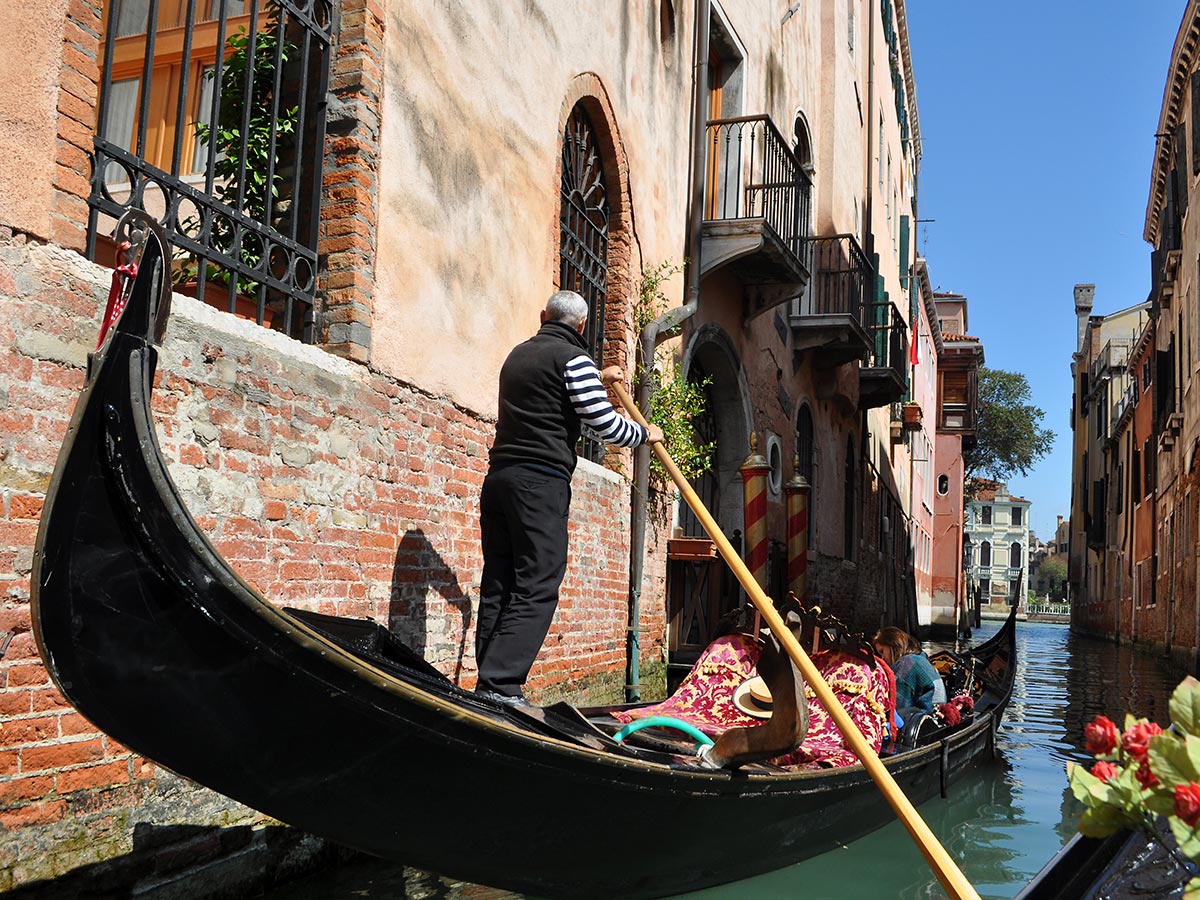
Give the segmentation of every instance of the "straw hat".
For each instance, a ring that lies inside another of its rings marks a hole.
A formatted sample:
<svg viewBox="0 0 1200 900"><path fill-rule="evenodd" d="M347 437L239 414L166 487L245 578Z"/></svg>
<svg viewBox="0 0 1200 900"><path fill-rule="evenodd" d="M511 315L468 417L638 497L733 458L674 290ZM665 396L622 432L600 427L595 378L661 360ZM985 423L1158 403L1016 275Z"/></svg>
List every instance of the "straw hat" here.
<svg viewBox="0 0 1200 900"><path fill-rule="evenodd" d="M735 690L732 700L735 706L744 713L752 717L766 719L772 717L773 703L770 692L763 679L759 675L745 681Z"/></svg>

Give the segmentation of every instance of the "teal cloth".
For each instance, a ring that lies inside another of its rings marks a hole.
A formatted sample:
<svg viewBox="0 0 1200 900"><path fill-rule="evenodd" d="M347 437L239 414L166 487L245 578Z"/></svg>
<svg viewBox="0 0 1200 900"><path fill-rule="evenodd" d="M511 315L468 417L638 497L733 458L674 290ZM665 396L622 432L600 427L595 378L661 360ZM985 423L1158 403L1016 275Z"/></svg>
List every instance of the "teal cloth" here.
<svg viewBox="0 0 1200 900"><path fill-rule="evenodd" d="M924 653L916 652L901 657L892 667L896 678L897 713L907 721L921 714L933 712L935 705L947 702L945 688L942 679Z"/></svg>

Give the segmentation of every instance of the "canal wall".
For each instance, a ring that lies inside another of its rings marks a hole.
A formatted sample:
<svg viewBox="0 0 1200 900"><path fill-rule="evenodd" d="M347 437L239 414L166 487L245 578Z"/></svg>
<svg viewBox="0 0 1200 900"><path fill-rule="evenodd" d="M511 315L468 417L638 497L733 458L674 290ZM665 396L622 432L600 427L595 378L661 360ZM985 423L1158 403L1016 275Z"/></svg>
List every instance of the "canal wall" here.
<svg viewBox="0 0 1200 900"><path fill-rule="evenodd" d="M190 298L176 296L156 379L154 407L162 451L191 514L237 572L274 603L381 622L453 680L468 687L474 683L473 628L481 563L477 527L477 498L494 424L490 418L372 370L212 309ZM283 847L267 818L168 773L103 733L74 710L48 677L33 638L29 603L32 553L46 490L95 339L109 288L109 274L71 251L0 229L0 300L7 311L0 364L0 630L12 636L0 666L0 892L84 867L108 864L112 872L159 877L169 855L175 869L202 864L215 871L213 843L235 827L247 844L226 850L271 859L270 847ZM528 686L535 697L607 700L620 697L624 678L630 488L623 474L582 461L575 477L571 524L572 556L557 616ZM661 678L665 562L652 528L640 623L646 680ZM327 852L323 845L297 839L293 862ZM203 877L186 896L201 896Z"/></svg>

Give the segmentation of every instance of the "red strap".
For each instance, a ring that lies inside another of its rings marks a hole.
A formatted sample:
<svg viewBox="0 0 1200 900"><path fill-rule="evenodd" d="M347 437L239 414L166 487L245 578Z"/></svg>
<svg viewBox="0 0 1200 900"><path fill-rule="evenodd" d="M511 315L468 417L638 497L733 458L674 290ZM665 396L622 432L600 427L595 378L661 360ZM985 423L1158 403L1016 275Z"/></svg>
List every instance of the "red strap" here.
<svg viewBox="0 0 1200 900"><path fill-rule="evenodd" d="M102 345L108 330L119 318L127 302L125 288L137 275L137 265L133 263L121 263L114 268L109 295L97 342L97 350ZM123 242L118 250L119 260L130 247L129 242Z"/></svg>

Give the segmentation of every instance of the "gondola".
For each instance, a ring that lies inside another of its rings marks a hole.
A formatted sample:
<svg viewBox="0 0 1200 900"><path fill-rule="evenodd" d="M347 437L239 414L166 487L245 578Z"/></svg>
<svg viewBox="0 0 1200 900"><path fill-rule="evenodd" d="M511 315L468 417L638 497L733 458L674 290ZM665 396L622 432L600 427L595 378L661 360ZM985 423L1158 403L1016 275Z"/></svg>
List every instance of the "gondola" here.
<svg viewBox="0 0 1200 900"><path fill-rule="evenodd" d="M133 750L179 774L298 828L369 853L449 876L544 897L658 897L746 878L828 850L891 822L893 813L862 765L816 771L788 771L762 763L712 771L666 740L617 741L611 709L580 710L563 703L526 709L500 706L460 688L373 622L285 611L269 603L231 569L187 511L160 452L150 403L158 351L169 308L169 257L151 219L139 269L123 311L94 356L49 488L37 541L32 607L37 646L56 685L83 716ZM979 679L974 715L883 759L894 780L915 804L935 795L991 753L1017 668L1014 619L991 639L961 658Z"/></svg>
<svg viewBox="0 0 1200 900"><path fill-rule="evenodd" d="M1184 888L1190 877L1184 867L1165 846L1139 831L1119 831L1103 839L1076 835L1046 865L1014 900L1159 900L1182 897Z"/></svg>

